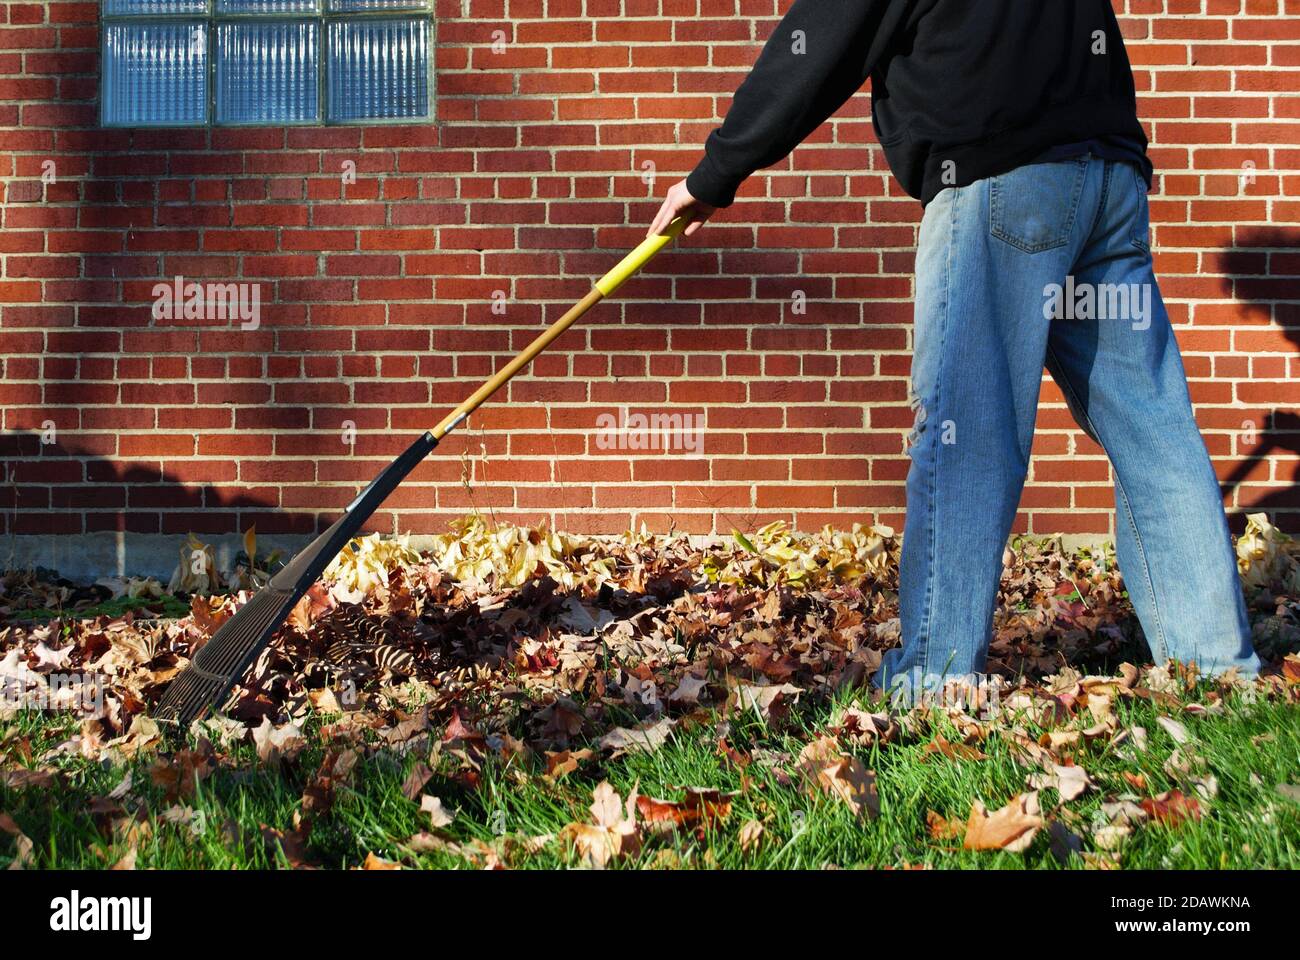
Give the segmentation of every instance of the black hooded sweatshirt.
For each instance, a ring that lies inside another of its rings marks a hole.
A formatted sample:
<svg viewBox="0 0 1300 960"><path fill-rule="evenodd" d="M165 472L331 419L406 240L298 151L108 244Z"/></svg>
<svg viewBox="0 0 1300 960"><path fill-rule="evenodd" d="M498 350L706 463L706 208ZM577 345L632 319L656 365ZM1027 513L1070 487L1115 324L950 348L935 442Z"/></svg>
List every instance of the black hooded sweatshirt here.
<svg viewBox="0 0 1300 960"><path fill-rule="evenodd" d="M692 196L718 208L732 204L737 186L756 170L779 162L871 78L873 126L894 174L908 193L926 203L946 186L963 186L1060 152L1066 145L1091 145L1132 157L1149 183L1152 169L1145 155L1147 138L1137 118L1133 75L1110 0L795 0L739 89L721 127L708 136L704 157L686 181Z"/></svg>

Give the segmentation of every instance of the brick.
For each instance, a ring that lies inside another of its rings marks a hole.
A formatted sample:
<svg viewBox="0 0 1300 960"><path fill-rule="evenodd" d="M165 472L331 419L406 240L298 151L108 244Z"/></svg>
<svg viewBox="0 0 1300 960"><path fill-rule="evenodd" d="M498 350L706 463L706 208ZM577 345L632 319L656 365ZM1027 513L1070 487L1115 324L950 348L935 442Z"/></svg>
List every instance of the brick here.
<svg viewBox="0 0 1300 960"><path fill-rule="evenodd" d="M0 356L5 430L33 430L47 415L80 428L80 460L23 459L22 518L6 528L47 534L99 530L230 532L254 517L264 531L312 531L402 448L572 304L639 236L666 184L690 170L780 10L759 0L551 0L475 1L472 19L450 0L440 0L437 125L112 131L96 128L97 5L11 3L0 27L0 181ZM678 244L553 347L417 471L370 528L432 530L470 507L494 506L499 517L604 532L640 523L704 533L781 518L805 527L904 517L912 276L919 208L884 171L864 90L790 157L747 181L737 204L696 239ZM1150 200L1157 264L1210 450L1235 510L1266 503L1284 526L1300 530L1286 438L1238 474L1234 467L1258 447L1241 441L1242 424L1300 406L1300 307L1294 290L1300 262L1286 228L1300 219L1300 151L1294 148L1300 109L1299 33L1273 0L1134 0L1123 19L1159 180ZM1113 532L1109 466L1047 386L1017 531ZM261 283L261 329L150 319L153 283L175 275ZM594 442L596 415L630 405L652 412L705 411L708 429L702 455L600 449ZM344 420L359 429L354 456L329 455ZM239 493L261 508L209 510ZM460 453L471 459L473 495L460 484ZM491 52L492 30L506 30L506 53ZM54 158L59 179L42 183L44 159ZM352 185L337 176L349 159L360 174ZM508 296L505 316L491 312L495 290ZM645 160L655 162L654 187L640 179ZM794 289L808 297L805 313L791 309Z"/></svg>

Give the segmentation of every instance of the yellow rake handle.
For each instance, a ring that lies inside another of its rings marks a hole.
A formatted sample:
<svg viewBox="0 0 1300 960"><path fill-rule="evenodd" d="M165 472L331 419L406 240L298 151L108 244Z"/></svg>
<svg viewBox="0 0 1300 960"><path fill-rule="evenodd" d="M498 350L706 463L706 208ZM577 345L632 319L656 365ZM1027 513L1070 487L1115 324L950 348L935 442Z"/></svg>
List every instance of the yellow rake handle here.
<svg viewBox="0 0 1300 960"><path fill-rule="evenodd" d="M673 221L663 233L648 237L597 282L591 291L443 419L431 432L435 439L441 439L533 360L593 306L614 292L684 230L688 222L686 218L680 217Z"/></svg>

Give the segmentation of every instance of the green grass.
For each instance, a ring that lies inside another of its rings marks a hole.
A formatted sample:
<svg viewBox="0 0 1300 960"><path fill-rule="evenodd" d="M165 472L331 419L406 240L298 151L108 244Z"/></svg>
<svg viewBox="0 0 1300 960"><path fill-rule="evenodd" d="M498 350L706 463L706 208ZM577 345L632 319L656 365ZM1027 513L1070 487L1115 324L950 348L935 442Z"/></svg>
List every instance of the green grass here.
<svg viewBox="0 0 1300 960"><path fill-rule="evenodd" d="M556 833L571 821L589 821L592 788L606 778L625 798L635 783L642 795L679 800L685 785L737 791L729 817L708 827L648 840L639 854L617 864L624 867L798 868L912 866L1061 869L1044 829L1025 853L962 851L959 840L931 840L925 820L929 809L963 825L977 797L992 811L1025 790L1026 773L998 731L980 745L988 759L961 762L923 753L934 730L907 741L855 751L864 765L877 773L881 812L875 821L856 820L846 805L826 795L813 796L756 761L739 769L717 753L717 716L679 725L663 749L607 760L598 757L556 783L543 778L542 757L488 758L476 788L455 777L459 762L444 753L425 789L459 813L442 835L458 844ZM284 767L258 765L251 745L239 745L184 803L197 812L188 825L161 819L171 803L149 773L153 757L113 766L70 757L57 760L63 783L54 789L0 789L0 806L35 843L33 867L102 869L130 851L133 842L93 806L130 773L134 783L121 805L149 826L136 831L137 868L264 868L290 865L279 846L263 839L262 825L290 833L306 786L318 768L326 747L315 737L296 761ZM1276 792L1277 784L1300 782L1300 715L1292 704L1232 699L1221 715L1179 716L1220 787L1202 819L1172 826L1149 823L1137 828L1121 858L1123 868L1300 868L1300 805ZM315 817L306 848L308 862L323 867L356 867L371 853L418 868L466 868L475 864L450 851L411 853L403 843L429 824L416 803L405 799L400 788L415 763L430 758L427 748L407 756L379 748L360 760L328 812ZM1122 727L1143 726L1149 734L1148 750L1126 759L1100 746L1080 759L1100 789L1064 805L1088 852L1094 850L1088 828L1103 799L1134 792L1121 774L1143 774L1149 796L1181 785L1162 768L1176 744L1157 723L1157 708L1143 699L1118 705ZM833 709L825 704L799 710L779 731L768 728L751 715L731 715L728 742L744 750L759 748L788 754L787 771L805 744L825 729ZM0 725L0 770L22 766L76 732L76 723L66 717L27 713ZM514 867L576 866L580 860L569 846L555 839L535 853L511 858ZM764 838L753 850L741 850L740 827L751 818L764 823ZM16 854L14 840L0 831L0 869ZM1054 789L1040 794L1046 812L1059 806Z"/></svg>
<svg viewBox="0 0 1300 960"><path fill-rule="evenodd" d="M16 611L9 619L14 622L29 620L42 621L58 618L69 620L93 619L98 616L120 617L130 611L161 618L179 618L188 615L191 609L189 602L170 593L159 597L123 597L90 606L72 609L33 608Z"/></svg>

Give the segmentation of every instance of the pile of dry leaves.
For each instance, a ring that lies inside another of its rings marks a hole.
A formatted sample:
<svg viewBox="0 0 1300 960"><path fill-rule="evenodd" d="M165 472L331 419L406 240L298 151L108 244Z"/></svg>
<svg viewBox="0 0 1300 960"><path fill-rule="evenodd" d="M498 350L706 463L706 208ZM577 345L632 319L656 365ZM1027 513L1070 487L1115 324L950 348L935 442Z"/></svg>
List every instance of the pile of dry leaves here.
<svg viewBox="0 0 1300 960"><path fill-rule="evenodd" d="M361 726L418 706L444 717L454 706L503 731L523 719L533 741L554 749L610 733L603 706L613 702L653 723L708 705L738 704L771 718L792 701L863 685L879 664L881 651L897 644L897 536L882 526L800 536L778 523L706 548L640 531L619 537L574 537L543 528L491 527L471 515L422 554L403 537L355 539L302 601L247 677L227 714L247 726L301 719L313 707ZM90 704L83 753L121 739L198 648L250 597L257 579L233 593L192 595L190 616L171 621L138 615L11 623L0 629L0 673L11 711L17 690L57 704ZM992 672L1037 679L1070 668L1083 671L1141 654L1140 634L1112 557L1100 549L1064 554L1054 542L1024 541L1007 550L991 660ZM1259 648L1274 661L1300 646L1300 547L1260 517L1253 517L1238 549ZM30 592L70 590L11 573L4 584L26 583ZM113 584L117 590L158 591L153 580ZM196 540L182 547L182 559L204 549ZM250 568L242 556L233 583Z"/></svg>
<svg viewBox="0 0 1300 960"><path fill-rule="evenodd" d="M323 792L355 762L354 749L457 750L470 783L487 753L536 753L555 777L602 753L655 748L675 728L713 712L749 711L776 725L796 702L822 702L838 690L865 688L884 650L898 643L897 581L898 537L882 526L798 536L779 523L710 547L636 531L620 537L575 537L544 528L493 527L468 516L423 553L404 539L356 539L304 598L244 680L224 716L204 723L206 751L246 737L264 761L295 754L304 745L302 723L315 711L332 750L316 782ZM1099 549L1066 554L1053 542L1023 542L1007 550L990 667L1010 681L1001 704L1055 728L1041 741L1017 725L958 717L965 741L935 740L931 747L947 756L970 756L994 723L1017 744L1028 768L1028 792L998 811L975 809L963 829L933 815L934 837L960 837L968 849L1026 845L1046 821L1039 793L1050 786L1064 799L1090 789L1074 752L1102 737L1117 749L1136 732L1119 728L1112 709L1124 697L1171 698L1191 688L1189 675L1165 667L1089 677L1144 653L1113 556ZM250 541L241 571L224 578L205 564L172 585L193 590L190 615L172 621L137 614L33 623L15 619L0 627L0 713L40 700L82 714L81 730L57 749L93 758L126 758L162 745L147 709L190 658L249 597L265 575ZM1300 662L1285 656L1300 647L1300 547L1256 516L1237 546L1259 648L1283 670L1268 689L1295 698ZM567 839L591 862L599 865L635 850L647 830L704 826L730 809L727 796L700 791L675 804L632 794L624 800L604 783L593 798L591 823L572 824ZM917 711L901 718L854 709L794 760L792 776L869 817L876 808L874 777L852 755L863 743L919 732ZM1190 793L1122 806L1094 840L1103 848L1144 818L1193 816L1214 788L1185 756ZM73 588L11 573L3 581L9 617L24 610L21 594ZM1067 818L1054 817L1052 843L1073 844ZM212 758L189 753L187 777L201 777ZM718 748L737 764L759 760L723 740ZM761 843L762 824L745 824L742 841ZM215 595L199 588L224 581L245 588ZM182 558L211 554L195 540L182 547ZM132 581L116 587L151 592L150 582ZM449 814L427 798L434 823ZM417 842L433 847L450 842L431 834ZM467 856L495 858L500 851L463 851Z"/></svg>

